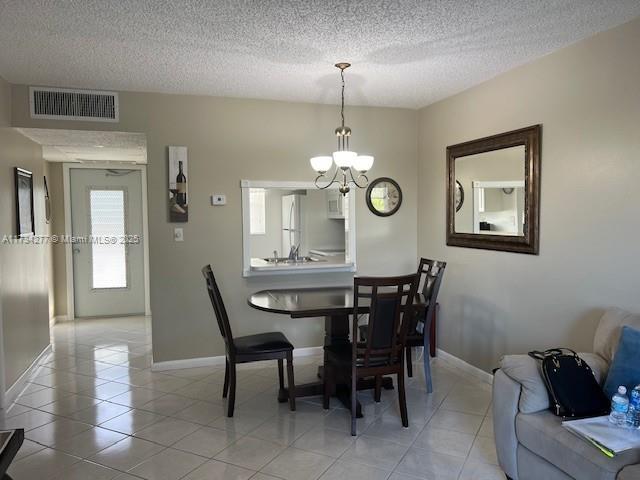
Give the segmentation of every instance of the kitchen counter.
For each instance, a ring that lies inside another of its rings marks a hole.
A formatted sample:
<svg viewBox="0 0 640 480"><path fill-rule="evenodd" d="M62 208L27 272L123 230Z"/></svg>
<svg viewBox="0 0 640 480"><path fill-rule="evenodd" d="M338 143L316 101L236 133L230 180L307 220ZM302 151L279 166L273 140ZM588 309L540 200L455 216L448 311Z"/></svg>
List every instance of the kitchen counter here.
<svg viewBox="0 0 640 480"><path fill-rule="evenodd" d="M296 263L276 262L270 262L262 258L252 258L250 275L269 274L303 273L322 272L349 271L355 271L355 265L352 263L345 263L345 255L325 257L312 256L317 261L311 261Z"/></svg>

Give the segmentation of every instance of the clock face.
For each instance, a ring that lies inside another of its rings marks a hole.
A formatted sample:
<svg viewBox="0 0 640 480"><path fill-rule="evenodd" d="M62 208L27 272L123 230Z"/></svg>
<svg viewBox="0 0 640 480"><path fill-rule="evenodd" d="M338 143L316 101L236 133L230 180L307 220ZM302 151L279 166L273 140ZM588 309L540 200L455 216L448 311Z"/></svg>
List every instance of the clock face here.
<svg viewBox="0 0 640 480"><path fill-rule="evenodd" d="M402 192L397 182L389 178L384 177L372 181L369 186L366 193L366 199L369 209L375 214L379 216L388 216L392 215L399 209L402 202Z"/></svg>

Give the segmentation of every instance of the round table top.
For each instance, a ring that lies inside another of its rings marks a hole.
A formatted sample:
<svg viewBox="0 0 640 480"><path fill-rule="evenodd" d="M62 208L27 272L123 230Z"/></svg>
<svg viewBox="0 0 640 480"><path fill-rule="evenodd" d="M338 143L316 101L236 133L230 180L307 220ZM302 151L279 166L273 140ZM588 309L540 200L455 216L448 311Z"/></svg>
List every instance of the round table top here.
<svg viewBox="0 0 640 480"><path fill-rule="evenodd" d="M339 287L322 287L302 288L272 289L259 291L249 296L248 303L251 307L267 312L285 314L295 318L348 315L353 312L353 286L341 286ZM358 313L368 313L368 308L365 299L361 299L362 305ZM422 303L423 296L419 294L414 305L419 307Z"/></svg>

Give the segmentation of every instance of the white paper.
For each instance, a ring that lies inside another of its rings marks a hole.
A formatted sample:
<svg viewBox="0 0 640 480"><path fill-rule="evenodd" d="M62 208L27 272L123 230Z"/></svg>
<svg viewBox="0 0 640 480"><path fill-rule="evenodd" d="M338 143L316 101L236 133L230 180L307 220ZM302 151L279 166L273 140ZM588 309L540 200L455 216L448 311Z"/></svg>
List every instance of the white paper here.
<svg viewBox="0 0 640 480"><path fill-rule="evenodd" d="M620 427L616 426L609 422L608 416L601 416L592 418L568 421L565 421L561 424L570 431L582 437L592 439L616 453L619 453L634 448L640 448L640 430Z"/></svg>

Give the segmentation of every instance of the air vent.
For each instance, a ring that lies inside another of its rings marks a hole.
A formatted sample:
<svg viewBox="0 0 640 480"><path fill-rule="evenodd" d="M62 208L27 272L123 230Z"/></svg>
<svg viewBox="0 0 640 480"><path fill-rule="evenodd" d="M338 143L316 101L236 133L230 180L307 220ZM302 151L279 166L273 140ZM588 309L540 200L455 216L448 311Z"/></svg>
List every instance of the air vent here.
<svg viewBox="0 0 640 480"><path fill-rule="evenodd" d="M31 118L38 119L73 120L88 121L119 122L119 109L118 94L113 92L42 87L30 87L30 102Z"/></svg>

